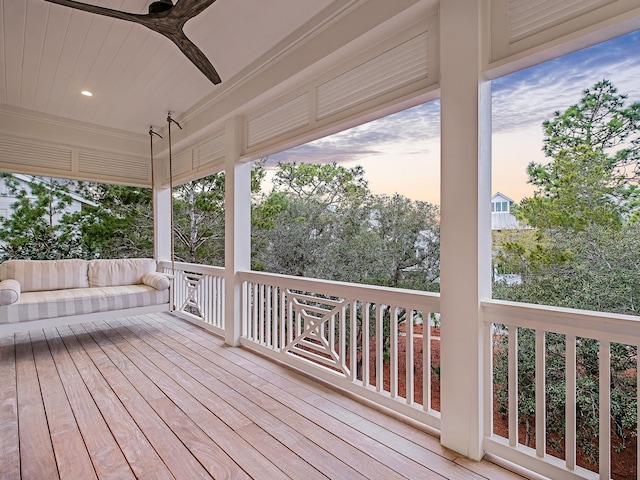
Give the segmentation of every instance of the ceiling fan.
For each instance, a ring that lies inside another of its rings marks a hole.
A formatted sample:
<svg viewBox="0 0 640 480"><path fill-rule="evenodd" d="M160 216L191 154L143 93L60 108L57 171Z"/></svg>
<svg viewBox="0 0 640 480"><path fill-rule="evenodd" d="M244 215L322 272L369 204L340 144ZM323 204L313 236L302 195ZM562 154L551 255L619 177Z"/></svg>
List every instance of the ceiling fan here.
<svg viewBox="0 0 640 480"><path fill-rule="evenodd" d="M157 0L151 3L148 8L148 14L135 14L70 0L44 0L49 2L92 13L138 23L165 36L175 43L187 58L214 84L221 84L221 79L213 66L201 50L184 34L183 29L186 22L199 14L212 4L216 0L180 0L174 5L171 0Z"/></svg>

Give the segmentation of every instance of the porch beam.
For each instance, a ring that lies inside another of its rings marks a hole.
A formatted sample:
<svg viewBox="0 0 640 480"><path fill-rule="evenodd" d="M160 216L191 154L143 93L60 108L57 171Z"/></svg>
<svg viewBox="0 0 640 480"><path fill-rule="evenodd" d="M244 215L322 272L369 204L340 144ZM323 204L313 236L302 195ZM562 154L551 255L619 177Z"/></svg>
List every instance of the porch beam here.
<svg viewBox="0 0 640 480"><path fill-rule="evenodd" d="M484 0L448 0L440 3L441 53L440 57L441 85L441 377L441 444L477 461L483 456L484 410L483 376L488 370L484 358L490 351L480 312L480 300L490 297L490 257L491 247L490 224L491 170L490 160L491 124L491 86L482 76L484 53L482 22L486 4Z"/></svg>
<svg viewBox="0 0 640 480"><path fill-rule="evenodd" d="M238 163L242 147L243 131L243 123L239 117L235 117L228 120L225 125L226 152L225 167L225 343L232 346L238 346L240 341L242 322L242 296L241 283L237 278L238 271L250 270L251 242L251 225L250 221L251 195L251 163Z"/></svg>

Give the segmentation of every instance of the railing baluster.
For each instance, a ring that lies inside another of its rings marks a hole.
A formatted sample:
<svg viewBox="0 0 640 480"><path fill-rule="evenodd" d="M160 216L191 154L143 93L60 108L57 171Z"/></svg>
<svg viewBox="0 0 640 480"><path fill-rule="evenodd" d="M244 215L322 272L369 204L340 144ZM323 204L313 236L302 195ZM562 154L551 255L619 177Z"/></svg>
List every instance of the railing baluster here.
<svg viewBox="0 0 640 480"><path fill-rule="evenodd" d="M423 320L423 341L422 345L423 353L423 409L428 412L432 409L431 394L432 389L431 380L432 355L431 346L430 312Z"/></svg>
<svg viewBox="0 0 640 480"><path fill-rule="evenodd" d="M370 384L370 314L371 304L367 301L364 305L362 317L362 327L363 331L362 340L362 378L363 386L368 387Z"/></svg>
<svg viewBox="0 0 640 480"><path fill-rule="evenodd" d="M611 423L610 419L611 405L611 400L610 383L611 379L610 364L610 343L606 341L600 341L599 354L599 475L600 479L609 480L611 467L611 439L610 435Z"/></svg>
<svg viewBox="0 0 640 480"><path fill-rule="evenodd" d="M285 348L286 344L286 336L288 331L287 326L288 319L291 318L286 314L287 310L285 289L281 287L279 289L280 307L281 311L280 320L281 327L280 336L280 343L279 348L281 349Z"/></svg>
<svg viewBox="0 0 640 480"><path fill-rule="evenodd" d="M259 315L258 311L259 307L259 286L256 282L253 285L253 302L252 323L252 327L251 338L255 341L259 341L258 332L258 321Z"/></svg>
<svg viewBox="0 0 640 480"><path fill-rule="evenodd" d="M266 305L265 292L265 285L261 283L259 291L259 321L258 340L260 344L265 345L265 309Z"/></svg>
<svg viewBox="0 0 640 480"><path fill-rule="evenodd" d="M355 381L357 377L357 347L358 342L357 319L357 301L354 299L350 306L350 373L350 377L351 381Z"/></svg>
<svg viewBox="0 0 640 480"><path fill-rule="evenodd" d="M376 324L376 390L380 393L383 389L383 349L383 313L381 304L376 304L377 319Z"/></svg>
<svg viewBox="0 0 640 480"><path fill-rule="evenodd" d="M274 286L272 289L272 307L273 312L272 325L272 337L271 344L272 348L277 349L278 347L279 310L278 292L278 288Z"/></svg>
<svg viewBox="0 0 640 480"><path fill-rule="evenodd" d="M215 305L216 327L224 328L223 304L224 292L224 285L221 277L216 277L215 282L215 291L216 293L215 298L216 300ZM245 301L246 301L246 296L244 296Z"/></svg>
<svg viewBox="0 0 640 480"><path fill-rule="evenodd" d="M568 469L573 470L576 466L576 418L577 420L576 410L576 337L567 335L566 338L566 353L565 357L566 366L565 370L566 380L566 398L565 402L566 416L565 449L566 455L566 465Z"/></svg>
<svg viewBox="0 0 640 480"><path fill-rule="evenodd" d="M210 300L210 311L212 324L219 327L219 320L217 308L218 296L219 296L218 291L219 286L217 277L212 277L210 281L212 292Z"/></svg>
<svg viewBox="0 0 640 480"><path fill-rule="evenodd" d="M340 317L340 322L339 327L340 329L339 334L340 356L340 361L343 371L347 371L346 358L346 306L343 306L341 310Z"/></svg>
<svg viewBox="0 0 640 480"><path fill-rule="evenodd" d="M287 297L288 316L287 314L289 328L288 329L288 338L287 345L293 342L294 334L295 321L293 307L292 301L291 303ZM288 293L285 292L287 296L288 298Z"/></svg>
<svg viewBox="0 0 640 480"><path fill-rule="evenodd" d="M336 331L335 326L335 322L337 314L329 316L328 327L329 331L328 336L328 342L333 353L336 354L336 346L335 333ZM325 323L322 323L321 329L323 338L325 334ZM338 319L339 325L341 324L340 319Z"/></svg>
<svg viewBox="0 0 640 480"><path fill-rule="evenodd" d="M248 325L248 319L249 305L250 303L248 294L249 290L248 282L242 282L242 299L243 297L242 306L242 335L249 338Z"/></svg>
<svg viewBox="0 0 640 480"><path fill-rule="evenodd" d="M226 285L223 278L219 279L220 288L219 292L220 292L219 296L220 310L220 327L224 329L226 324L225 307L225 295Z"/></svg>
<svg viewBox="0 0 640 480"><path fill-rule="evenodd" d="M405 381L406 401L408 405L414 403L414 337L413 310L407 306L406 311L407 325L406 323L405 350L405 377L406 375Z"/></svg>
<svg viewBox="0 0 640 480"><path fill-rule="evenodd" d="M272 288L269 284L264 288L266 289L265 294L266 305L265 322L266 322L265 329L265 339L264 343L269 347L273 346L272 345L272 336L271 336L273 316L271 298L271 294Z"/></svg>
<svg viewBox="0 0 640 480"><path fill-rule="evenodd" d="M535 354L536 365L535 378L536 389L535 400L536 420L535 418L536 430L535 434L536 442L536 453L538 457L544 457L546 452L546 352L545 331L537 329L535 332L536 339L535 344L536 353Z"/></svg>
<svg viewBox="0 0 640 480"><path fill-rule="evenodd" d="M509 441L509 445L515 447L518 442L518 345L518 327L514 326L508 326L508 395L509 399L508 401Z"/></svg>
<svg viewBox="0 0 640 480"><path fill-rule="evenodd" d="M390 393L392 398L398 397L398 320L399 318L398 313L399 307L395 306L390 307Z"/></svg>

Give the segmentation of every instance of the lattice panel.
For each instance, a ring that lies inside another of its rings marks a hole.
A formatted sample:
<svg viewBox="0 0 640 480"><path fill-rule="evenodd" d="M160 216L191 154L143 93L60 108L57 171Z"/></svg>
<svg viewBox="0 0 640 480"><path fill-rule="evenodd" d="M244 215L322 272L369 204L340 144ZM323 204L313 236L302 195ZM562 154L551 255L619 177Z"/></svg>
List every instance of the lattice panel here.
<svg viewBox="0 0 640 480"><path fill-rule="evenodd" d="M204 313L203 315L204 310L200 304L199 293L199 286L205 276L203 274L192 272L182 272L182 280L186 289L185 299L179 309L179 311L195 316L205 321Z"/></svg>
<svg viewBox="0 0 640 480"><path fill-rule="evenodd" d="M294 291L287 289L286 293L287 303L294 329L293 340L289 342L283 351L322 365L341 372L349 378L350 372L343 355L337 347L340 337L344 335L347 307L352 303L350 299L327 298Z"/></svg>

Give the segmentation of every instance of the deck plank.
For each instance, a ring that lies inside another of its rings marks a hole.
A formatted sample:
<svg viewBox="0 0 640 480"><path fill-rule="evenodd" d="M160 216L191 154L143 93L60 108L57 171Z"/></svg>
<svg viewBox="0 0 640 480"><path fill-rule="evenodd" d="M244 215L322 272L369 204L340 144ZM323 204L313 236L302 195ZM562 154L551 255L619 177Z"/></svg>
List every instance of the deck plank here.
<svg viewBox="0 0 640 480"><path fill-rule="evenodd" d="M90 332L106 352L113 349L104 344L107 337L116 347L130 359L141 374L145 374L149 380L153 379L154 385L161 390L166 397L152 404L165 412L161 415L177 434L179 430L189 426L188 436L183 433L179 435L190 449L202 458L209 458L208 463L216 466L216 470L211 472L215 478L249 478L243 471L257 475L261 471L270 478L283 478L282 473L264 457L254 464L250 461L256 458L251 451L250 444L243 445L238 436L221 422L214 415L192 396L190 391L181 386L166 373L171 371L171 365L164 363L160 354L140 345L144 342L136 342L136 337L128 333L120 334L118 328L110 329L106 326L100 325ZM136 385L147 381L141 377L136 379ZM230 455L230 451L237 448L236 455ZM154 361L167 368L163 371ZM105 335L102 340L98 340L97 335Z"/></svg>
<svg viewBox="0 0 640 480"><path fill-rule="evenodd" d="M92 394L88 388L81 373L76 367L74 360L81 365L87 365L88 358L78 346L72 344L69 348L76 348L71 355L56 330L46 330L45 335L52 356L56 364L59 376L64 386L69 405L73 412L84 438L85 444L99 479L132 479L134 476L126 459L112 436L110 428L105 421L95 403Z"/></svg>
<svg viewBox="0 0 640 480"><path fill-rule="evenodd" d="M18 411L18 415L21 475L22 479L55 479L59 477L49 431L33 354L32 346L28 332L15 334L16 346L16 368Z"/></svg>
<svg viewBox="0 0 640 480"><path fill-rule="evenodd" d="M165 347L176 351L195 364L201 366L201 372L194 372L199 380L210 389L216 392L229 403L236 405L243 410L248 417L277 440L307 461L329 478L337 478L346 477L356 479L362 479L367 478L341 459L331 454L330 449L335 449L334 445L325 450L325 445L319 445L312 440L310 433L313 428L299 429L291 425L278 415L263 409L260 398L250 398L243 387L241 379L235 379L217 366L176 340L173 335L168 335L160 331L155 331L151 334L166 346ZM157 323L160 319L153 317L151 321Z"/></svg>
<svg viewBox="0 0 640 480"><path fill-rule="evenodd" d="M318 478L318 474L314 470L318 470L321 474L331 478L338 478L342 475L349 475L353 478L364 478L353 469L310 441L302 434L289 426L280 419L268 412L262 411L258 405L235 390L231 389L215 376L218 369L210 368L204 369L203 358L172 339L172 338L153 331L152 327L147 326L148 331L153 332L153 337L158 337L152 342L157 348L174 352L181 352L185 359L174 358L182 368L190 369L190 374L199 381L211 391L216 392L230 405L234 405L239 408L259 427L266 432L270 441L265 444L260 444L256 447L266 451L273 450L280 453L289 449L289 453L282 457L276 457L281 468L287 468L290 463L294 469L294 478ZM238 432L247 440L251 439L256 431L243 429ZM315 467L310 469L307 462Z"/></svg>
<svg viewBox="0 0 640 480"><path fill-rule="evenodd" d="M178 367L163 355L160 351L164 353L167 349L156 350L147 342L148 338L143 329L139 328L133 322L120 319L119 321L107 322L112 326L121 326L136 335L122 334L121 338L129 342L139 354L132 353L131 358L138 357L138 367L156 380L158 386L198 425L204 430L206 434L224 449L239 466L254 478L262 476L269 479L290 478L278 468L282 462L278 457L278 467L264 455L256 450L237 433L216 416L220 403L210 405L211 410L205 406L211 392L196 381L189 374L190 369L182 370L185 374L171 378L166 375L158 375L162 372L175 371ZM153 362L153 366L149 365L149 361ZM247 418L246 423L251 423Z"/></svg>
<svg viewBox="0 0 640 480"><path fill-rule="evenodd" d="M95 448L99 451L107 451L120 448L136 478L169 480L174 478L117 396L89 358L77 339L68 327L62 327L58 329L59 336L47 331L48 341L57 351L66 347L69 352L69 357L59 357L58 361L65 365L69 376L82 378L85 388L78 385L79 392L69 395L71 399L78 398L72 404L77 411L78 418L87 417L85 430L92 441L101 442ZM131 473L113 468L123 478L131 477ZM73 383L69 381L64 384L72 385ZM90 427L92 421L97 423ZM105 422L98 421L101 417Z"/></svg>
<svg viewBox="0 0 640 480"><path fill-rule="evenodd" d="M120 368L127 368L125 358L120 357L112 361L94 341L90 334L83 330L82 325L73 325L71 329L93 362L152 445L174 476L179 479L186 478L209 478L210 476L205 469L182 442L158 415L148 402L161 399L161 395L155 391L145 392L146 396L141 395L123 373Z"/></svg>
<svg viewBox="0 0 640 480"><path fill-rule="evenodd" d="M318 420L334 431L341 431L343 425L350 425L352 429L346 431L353 444L366 445L375 448L369 438L394 451L392 455L386 454L385 461L389 466L395 466L399 472L408 474L410 477L423 475L419 468L412 470L408 468L414 461L425 467L436 471L447 467L449 478L457 480L477 480L484 477L461 465L451 465L451 460L455 459L455 455L442 456L390 430L391 424L398 423L388 416L378 424L360 416L359 412L369 410L354 400L347 409L333 402L334 395L325 396L318 392L315 383L301 375L292 375L289 371L284 377L262 363L269 361L242 349L220 350L234 364L239 363L235 357L242 356L246 359L252 361L251 372L262 378L269 378L270 383L265 387L264 391L275 398L280 398L285 405L297 411L305 408L305 404L322 412ZM421 437L429 437L424 432Z"/></svg>
<svg viewBox="0 0 640 480"><path fill-rule="evenodd" d="M42 330L31 332L30 338L32 345L41 391L52 443L56 459L58 471L61 479L93 479L97 478L94 468L67 397Z"/></svg>
<svg viewBox="0 0 640 480"><path fill-rule="evenodd" d="M164 312L97 323L37 330L27 334L0 336L0 428L0 479L37 478L107 478L180 479L186 478L327 479L383 479L404 478L470 480L523 478L497 465L465 459L441 446L438 440L425 431L367 404L243 348L226 347L220 337Z"/></svg>
<svg viewBox="0 0 640 480"><path fill-rule="evenodd" d="M16 367L14 339L13 335L0 336L0 386L0 424L0 464L2 468L1 479L6 480L20 479L20 463L17 396Z"/></svg>
<svg viewBox="0 0 640 480"><path fill-rule="evenodd" d="M368 477L383 475L387 478L443 478L435 472L418 464L414 461L351 428L349 423L340 423L308 404L297 400L293 395L273 385L268 374L256 375L252 370L229 361L224 354L228 349L219 349L215 352L210 351L201 342L201 338L184 324L179 326L169 321L166 326L173 329L176 334L181 334L183 339L194 349L213 364L225 369L226 374L230 381L227 385L237 390L242 389L249 399L254 399L265 410L282 419L298 431L305 432L314 443L322 445L349 465ZM240 376L244 377L243 385L233 380ZM474 479L478 476L467 476ZM385 463L380 462L381 457Z"/></svg>
<svg viewBox="0 0 640 480"><path fill-rule="evenodd" d="M279 395L283 392L292 393L344 424L348 424L366 435L436 471L447 471L447 478L456 479L472 479L523 478L518 475L488 461L472 461L440 445L438 439L425 432L328 387L324 386L302 374L292 372L290 368L275 363L246 349L220 348L215 352L228 358L232 363L255 374L261 379L258 383L262 386L265 376L269 378L268 391L275 395ZM176 332L180 329L188 330L194 340L201 336L201 341L207 343L209 332L187 322L166 325ZM398 462L401 469L404 462Z"/></svg>

